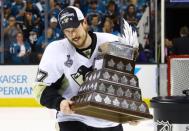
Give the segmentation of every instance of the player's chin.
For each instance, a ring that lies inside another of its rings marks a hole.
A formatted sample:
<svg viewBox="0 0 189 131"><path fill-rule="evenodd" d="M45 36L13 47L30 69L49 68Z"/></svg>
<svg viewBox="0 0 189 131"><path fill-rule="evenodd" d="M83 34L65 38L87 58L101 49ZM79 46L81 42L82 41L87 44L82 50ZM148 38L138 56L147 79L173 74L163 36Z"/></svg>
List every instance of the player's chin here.
<svg viewBox="0 0 189 131"><path fill-rule="evenodd" d="M73 40L73 43L77 45L80 45L80 41L78 40Z"/></svg>
<svg viewBox="0 0 189 131"><path fill-rule="evenodd" d="M79 41L74 41L74 44L78 47L82 47L83 46L83 42Z"/></svg>
<svg viewBox="0 0 189 131"><path fill-rule="evenodd" d="M75 46L75 47L79 48L82 47L82 44L78 42L73 42Z"/></svg>

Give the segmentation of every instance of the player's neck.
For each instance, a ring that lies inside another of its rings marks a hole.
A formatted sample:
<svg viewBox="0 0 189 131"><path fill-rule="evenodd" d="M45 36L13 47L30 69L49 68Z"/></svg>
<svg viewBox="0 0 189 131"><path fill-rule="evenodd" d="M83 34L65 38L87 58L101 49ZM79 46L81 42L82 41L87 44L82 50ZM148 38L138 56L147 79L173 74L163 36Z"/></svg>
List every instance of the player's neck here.
<svg viewBox="0 0 189 131"><path fill-rule="evenodd" d="M83 44L82 48L79 49L84 49L89 47L91 45L92 41L91 37L87 32L87 36L84 42L84 46Z"/></svg>

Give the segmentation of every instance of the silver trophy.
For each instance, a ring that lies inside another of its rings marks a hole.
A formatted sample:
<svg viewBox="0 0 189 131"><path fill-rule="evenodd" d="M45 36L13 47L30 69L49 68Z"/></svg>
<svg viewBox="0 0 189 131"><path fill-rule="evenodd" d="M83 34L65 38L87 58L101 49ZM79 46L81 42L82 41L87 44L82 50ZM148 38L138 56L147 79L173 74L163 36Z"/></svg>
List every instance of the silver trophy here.
<svg viewBox="0 0 189 131"><path fill-rule="evenodd" d="M93 64L94 71L86 75L86 80L81 86L79 92L77 96L73 97L73 100L77 102L73 105L73 109L76 113L95 117L117 122L122 123L129 121L136 120L149 119L153 117L149 113L148 107L146 103L142 101L141 91L139 85L138 78L134 74L136 54L138 47L137 35L135 31L133 31L131 26L122 18L122 35L116 42L106 43L102 44L99 48L99 53Z"/></svg>

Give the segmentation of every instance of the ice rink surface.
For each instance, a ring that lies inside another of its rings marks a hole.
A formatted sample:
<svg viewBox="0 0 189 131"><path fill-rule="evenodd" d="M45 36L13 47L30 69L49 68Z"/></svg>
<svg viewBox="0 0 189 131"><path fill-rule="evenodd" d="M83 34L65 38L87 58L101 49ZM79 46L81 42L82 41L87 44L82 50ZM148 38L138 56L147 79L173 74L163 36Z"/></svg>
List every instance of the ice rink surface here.
<svg viewBox="0 0 189 131"><path fill-rule="evenodd" d="M55 111L44 108L0 108L0 131L56 131L55 125L56 125L55 115ZM127 124L123 124L124 130L125 131L154 131L154 124L153 120L147 120L140 122L138 125L134 126ZM153 112L150 108L150 112L153 113Z"/></svg>

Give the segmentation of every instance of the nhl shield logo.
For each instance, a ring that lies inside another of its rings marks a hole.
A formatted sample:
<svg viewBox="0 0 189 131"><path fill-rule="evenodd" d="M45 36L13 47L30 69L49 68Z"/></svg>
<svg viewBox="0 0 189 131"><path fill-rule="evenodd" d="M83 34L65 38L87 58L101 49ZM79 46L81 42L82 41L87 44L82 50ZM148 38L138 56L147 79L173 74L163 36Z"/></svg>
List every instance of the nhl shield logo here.
<svg viewBox="0 0 189 131"><path fill-rule="evenodd" d="M67 61L63 64L66 66L70 68L72 66L73 62L73 61L70 57L70 55L67 55Z"/></svg>
<svg viewBox="0 0 189 131"><path fill-rule="evenodd" d="M172 131L172 125L168 122L170 121L163 122L165 121L158 121L156 122L157 126L157 131Z"/></svg>

